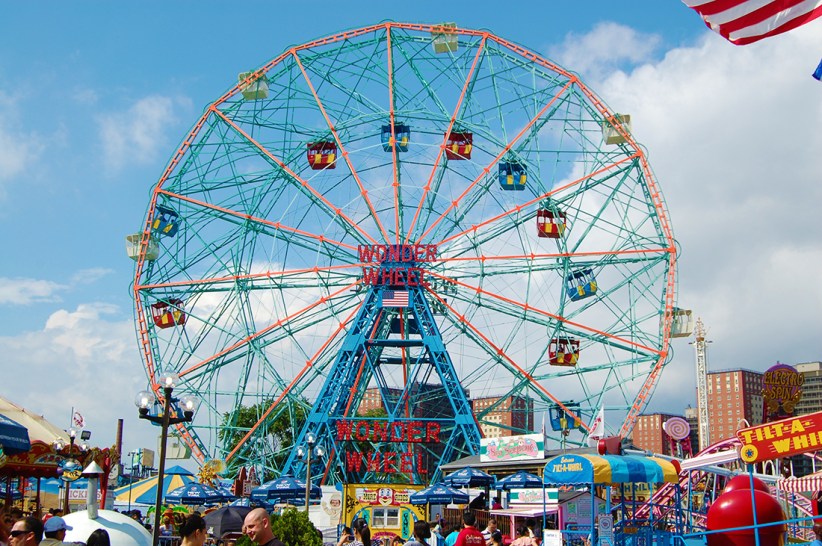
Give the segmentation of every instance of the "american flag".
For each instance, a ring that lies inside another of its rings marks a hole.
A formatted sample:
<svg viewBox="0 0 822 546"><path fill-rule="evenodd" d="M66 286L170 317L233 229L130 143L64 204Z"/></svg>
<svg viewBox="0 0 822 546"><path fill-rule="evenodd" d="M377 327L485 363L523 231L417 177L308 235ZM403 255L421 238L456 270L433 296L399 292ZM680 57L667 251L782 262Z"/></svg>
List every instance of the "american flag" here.
<svg viewBox="0 0 822 546"><path fill-rule="evenodd" d="M409 307L409 292L406 290L402 291L384 291L382 294L382 307Z"/></svg>
<svg viewBox="0 0 822 546"><path fill-rule="evenodd" d="M743 45L755 42L764 38L786 32L822 16L822 0L683 0L686 5L698 12L708 26L734 44Z"/></svg>

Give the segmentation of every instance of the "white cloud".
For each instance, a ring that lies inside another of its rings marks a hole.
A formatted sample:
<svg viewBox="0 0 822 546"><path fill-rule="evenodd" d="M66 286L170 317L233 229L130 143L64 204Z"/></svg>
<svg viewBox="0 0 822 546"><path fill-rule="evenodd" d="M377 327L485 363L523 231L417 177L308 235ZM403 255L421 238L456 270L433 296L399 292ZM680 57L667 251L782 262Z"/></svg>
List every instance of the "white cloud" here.
<svg viewBox="0 0 822 546"><path fill-rule="evenodd" d="M75 286L92 284L104 277L113 273L112 269L99 267L80 270L72 275L69 284L61 284L50 280L26 278L8 278L0 277L0 305L28 305L47 302L57 302L61 301L60 293L65 293L72 290Z"/></svg>
<svg viewBox="0 0 822 546"><path fill-rule="evenodd" d="M76 102L83 105L93 105L97 103L99 99L99 95L95 89L90 88L78 87L72 92L71 98Z"/></svg>
<svg viewBox="0 0 822 546"><path fill-rule="evenodd" d="M34 133L25 131L18 121L17 111L19 107L17 99L4 94L0 91L0 199L4 194L3 184L32 166L41 154L43 147L38 136Z"/></svg>
<svg viewBox="0 0 822 546"><path fill-rule="evenodd" d="M187 101L156 95L152 95L138 100L127 111L100 115L97 120L103 155L103 162L110 169L117 170L129 164L142 164L155 160L160 153L166 153L170 142L165 132L176 123L175 108Z"/></svg>
<svg viewBox="0 0 822 546"><path fill-rule="evenodd" d="M59 301L58 293L65 290L66 286L51 281L35 279L21 278L12 279L0 277L0 305L28 305L34 303Z"/></svg>
<svg viewBox="0 0 822 546"><path fill-rule="evenodd" d="M80 270L73 275L72 274L71 280L72 284L91 284L104 277L114 273L114 269L97 267L98 268L91 268Z"/></svg>
<svg viewBox="0 0 822 546"><path fill-rule="evenodd" d="M628 72L614 72L594 89L616 111L632 114L634 135L645 148L667 202L676 238L681 245L678 303L704 318L711 340L709 369L745 368L762 371L778 360L790 363L822 359L818 333L822 327L822 293L818 286L822 250L816 218L822 194L818 172L818 149L822 150L820 84L810 77L822 48L822 35L802 29L746 47L736 47L709 33L694 46L670 50L661 61L643 64ZM676 355L661 380L650 410L680 411L686 402L694 403L694 350L682 340L675 342Z"/></svg>
<svg viewBox="0 0 822 546"><path fill-rule="evenodd" d="M660 46L661 40L658 35L644 34L624 25L611 22L603 22L598 24L588 33L581 35L569 32L561 44L549 48L548 57L568 69L583 75L587 79L597 79L626 63L634 64L649 61Z"/></svg>
<svg viewBox="0 0 822 546"><path fill-rule="evenodd" d="M102 446L112 445L116 430L116 418L125 418L127 425L126 434L129 444L125 449L136 447L153 447L155 430L138 420L131 396L145 387L146 381L135 345L133 323L115 306L99 303L80 304L75 310L60 309L51 314L42 330L25 332L14 337L0 337L0 351L11 370L25 370L25 377L40 384L38 389L22 388L6 394L12 401L44 416L58 426L67 427L72 407L84 416L87 429L93 431L92 444Z"/></svg>

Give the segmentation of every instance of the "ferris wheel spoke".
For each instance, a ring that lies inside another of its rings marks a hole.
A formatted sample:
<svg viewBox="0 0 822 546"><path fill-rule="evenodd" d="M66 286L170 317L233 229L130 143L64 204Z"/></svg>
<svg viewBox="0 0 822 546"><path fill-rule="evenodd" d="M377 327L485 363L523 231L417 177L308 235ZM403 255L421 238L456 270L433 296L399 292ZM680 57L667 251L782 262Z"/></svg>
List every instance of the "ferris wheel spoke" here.
<svg viewBox="0 0 822 546"><path fill-rule="evenodd" d="M479 286L473 285L429 271L428 275L462 288L479 296L485 296L507 305L507 314L526 320L532 315L539 318L537 324L547 325L551 321L555 321L567 327L573 328L585 333L586 337L596 337L621 346L627 347L650 354L659 354L659 351L628 339L624 339L616 335L570 320L566 317L533 306L527 303L490 291ZM467 303L473 303L471 298L462 298Z"/></svg>
<svg viewBox="0 0 822 546"><path fill-rule="evenodd" d="M515 206L461 231L450 235L436 243L439 246L444 245L466 235L476 232L482 228L489 226L503 219L519 214L523 211L532 207L536 208L543 201L548 198L579 186L589 181L596 179L599 175L613 176L613 174L608 172L619 167L616 172L622 172L625 163L632 161L635 156L629 156L609 164L568 182L559 187L549 190L526 202Z"/></svg>
<svg viewBox="0 0 822 546"><path fill-rule="evenodd" d="M297 185L306 195L309 199L336 221L343 222L343 226L349 228L361 236L360 243L367 241L376 244L376 240L372 237L342 211L342 209L331 204L323 195L310 185L308 181L299 176L285 163L252 137L222 112L212 106L213 112L258 149L261 154L289 175L288 179Z"/></svg>
<svg viewBox="0 0 822 546"><path fill-rule="evenodd" d="M317 363L321 362L321 358L333 344L335 340L340 340L340 334L345 331L362 306L362 302L351 310L351 311L344 319L340 321L336 328L316 352L306 362L302 369L296 374L294 378L282 391L266 410L264 414L259 419L226 457L226 461L230 460L241 448L256 431L259 427L280 404L285 398L291 394L292 390L296 390L298 384L305 382L311 382L321 372L317 368Z"/></svg>
<svg viewBox="0 0 822 546"><path fill-rule="evenodd" d="M303 75L304 79L310 90L322 115L325 120L343 159L357 184L359 190L379 230L382 234L384 241L388 244L391 240L387 232L383 226L363 184L335 127L334 123L330 118L319 96L296 51L292 51L294 59ZM373 243L377 242L369 236L369 238ZM360 229L359 226L353 226Z"/></svg>
<svg viewBox="0 0 822 546"><path fill-rule="evenodd" d="M198 207L223 214L226 221L232 221L239 225L245 225L246 221L263 228L272 229L282 237L294 237L293 242L302 246L309 244L316 245L308 248L322 251L323 247L329 246L343 248L352 252L346 256L351 260L356 259L357 247L349 244L287 225L281 222L275 222L220 206L164 190L159 190L158 194L166 195L172 198L192 204ZM340 254L328 254L328 258L341 259Z"/></svg>
<svg viewBox="0 0 822 546"><path fill-rule="evenodd" d="M481 263L487 268L497 262L511 262L526 261L536 264L544 260L554 260L566 258L592 258L596 259L611 256L625 257L638 256L640 261L644 255L653 257L659 254L668 254L669 248L649 248L606 251L572 252L566 251L551 253L535 253L502 255L454 256L439 256L436 263L459 265L465 263L472 267ZM355 266L360 264L351 264Z"/></svg>
<svg viewBox="0 0 822 546"><path fill-rule="evenodd" d="M530 386L553 403L571 413L572 413L563 402L540 383L523 367L518 364L499 346L492 342L490 338L468 320L466 316L457 312L455 308L437 295L433 296L446 308L451 312L445 316L456 328L465 328L466 333L470 331L478 347L486 352L493 361L503 366L510 372L527 380Z"/></svg>
<svg viewBox="0 0 822 546"><path fill-rule="evenodd" d="M290 286L283 281L278 284L273 283L269 284L260 281L272 280L276 278L281 278L288 280L306 281L311 280L315 281L319 274L330 274L345 270L352 270L356 271L368 264L360 263L355 263L284 270L274 270L261 272L210 278L189 279L180 281L163 281L151 284L134 286L139 290L149 290L165 288L187 288L205 286L204 291L224 291L237 283L242 283L244 287L251 289L289 288ZM340 275L340 279L347 279L360 278L358 274Z"/></svg>
<svg viewBox="0 0 822 546"><path fill-rule="evenodd" d="M394 75L393 56L391 36L391 28L390 26L386 28L387 79L387 86L389 106L389 116L390 138L389 142L396 143L397 141L395 118ZM393 176L392 177L392 182L394 198L395 224L395 239L398 244L400 242L402 217L402 206L400 192L400 177L398 165L398 146L394 144L391 147Z"/></svg>
<svg viewBox="0 0 822 546"><path fill-rule="evenodd" d="M512 147L544 114L571 86L576 80L575 76L551 99L542 107L535 117L530 120L505 147L483 170L483 173L476 177L465 189L427 229L416 241L424 240L433 229L444 219L447 214L458 206L460 201L474 189L487 174Z"/></svg>
<svg viewBox="0 0 822 546"><path fill-rule="evenodd" d="M212 356L181 371L179 375L182 377L192 373L201 368L211 363L219 360L223 360L231 354L246 346L251 341L260 339L273 331L280 329L285 330L287 325L292 321L302 316L320 306L326 305L333 299L345 294L352 288L354 288L359 282L354 282L326 296L319 298L305 306L283 318L233 344Z"/></svg>
<svg viewBox="0 0 822 546"><path fill-rule="evenodd" d="M461 89L460 94L456 102L453 112L450 117L447 130L445 132L440 146L433 164L421 197L405 237L406 244L411 238L413 231L433 182L439 169L440 163L443 157L448 137L451 133L463 107L463 103L477 69L485 47L487 35L484 35L479 45L467 75ZM424 233L421 238L425 237Z"/></svg>

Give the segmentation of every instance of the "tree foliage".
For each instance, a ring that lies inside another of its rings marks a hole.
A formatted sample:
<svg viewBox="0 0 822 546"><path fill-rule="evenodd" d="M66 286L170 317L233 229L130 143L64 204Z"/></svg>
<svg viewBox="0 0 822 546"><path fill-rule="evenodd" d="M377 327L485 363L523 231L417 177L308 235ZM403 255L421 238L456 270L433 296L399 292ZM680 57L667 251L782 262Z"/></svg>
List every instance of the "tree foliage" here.
<svg viewBox="0 0 822 546"><path fill-rule="evenodd" d="M322 546L323 542L320 534L316 527L312 524L305 512L293 508L288 508L281 514L270 514L270 525L274 536L280 540L288 546ZM236 546L258 546L244 535L236 541Z"/></svg>
<svg viewBox="0 0 822 546"><path fill-rule="evenodd" d="M292 411L275 411L255 431L255 437L269 439L273 445L274 452L269 461L274 468L281 468L287 458L289 450L294 442L295 430L300 430L306 419L307 414L308 402L304 400L305 404L291 404ZM220 427L218 431L218 437L226 453L232 451L248 432L251 428L255 426L272 404L274 400L268 399L250 406L240 406L232 411L223 414ZM232 461L240 465L244 464L241 458L236 458ZM238 469L230 466L229 473L235 473ZM268 479L273 476L264 475L263 480ZM249 445L249 450L254 447Z"/></svg>
<svg viewBox="0 0 822 546"><path fill-rule="evenodd" d="M310 521L306 512L297 510L293 508L288 508L280 516L274 515L271 518L271 526L274 536L278 538L288 546L322 546L323 542L321 536L316 528Z"/></svg>

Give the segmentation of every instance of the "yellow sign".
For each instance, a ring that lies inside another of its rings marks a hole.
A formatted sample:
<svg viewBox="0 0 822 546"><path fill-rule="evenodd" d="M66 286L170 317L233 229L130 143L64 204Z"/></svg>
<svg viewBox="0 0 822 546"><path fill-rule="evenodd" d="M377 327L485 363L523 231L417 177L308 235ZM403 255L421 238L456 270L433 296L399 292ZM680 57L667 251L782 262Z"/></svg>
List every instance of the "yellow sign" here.
<svg viewBox="0 0 822 546"><path fill-rule="evenodd" d="M350 526L354 518L364 518L371 529L371 538L382 540L386 538L390 540L395 536L399 536L406 540L411 538L415 521L426 519L425 506L415 506L409 504L409 495L423 488L422 486L393 484L348 484L344 487L342 517L342 524Z"/></svg>

